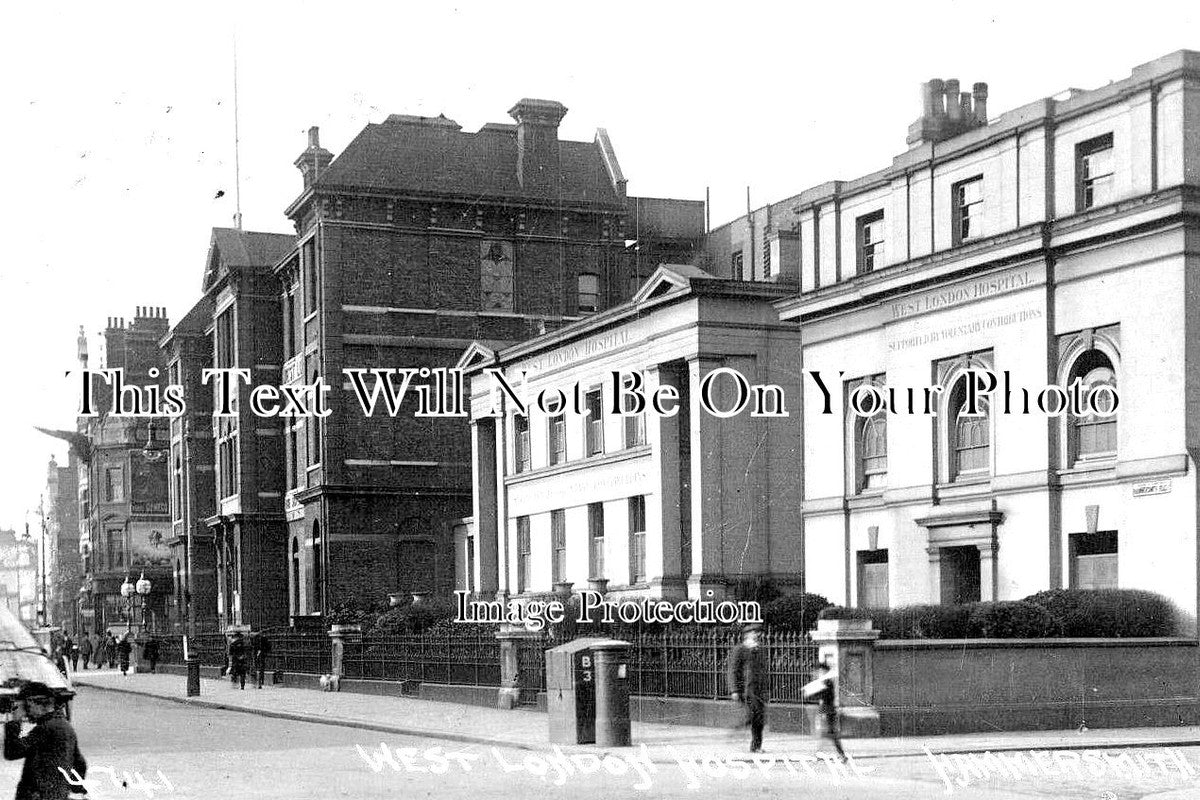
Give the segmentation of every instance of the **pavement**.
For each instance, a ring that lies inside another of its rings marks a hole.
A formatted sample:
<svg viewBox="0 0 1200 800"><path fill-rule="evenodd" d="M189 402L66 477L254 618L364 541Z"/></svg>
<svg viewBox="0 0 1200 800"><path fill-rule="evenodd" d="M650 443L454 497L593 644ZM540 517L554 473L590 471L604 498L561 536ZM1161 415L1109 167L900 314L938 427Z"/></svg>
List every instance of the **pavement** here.
<svg viewBox="0 0 1200 800"><path fill-rule="evenodd" d="M271 686L241 690L224 680L202 679L200 697L186 697L186 676L173 674L122 674L111 670L85 671L71 675L76 686L162 699L196 707L215 709L399 735L544 752L550 745L546 713L530 709L507 710L399 697ZM926 749L937 754L996 752L1020 750L1065 750L1200 746L1200 726L1071 731L1005 732L842 740L847 753L856 759L926 756ZM676 763L678 748L685 748L691 757L713 754L725 758L747 758L748 731L694 726L632 722L632 739L635 746L647 745L644 755L656 763ZM763 757L793 757L828 751L828 746L811 735L770 732L769 715ZM592 746L565 746L564 751L595 752Z"/></svg>

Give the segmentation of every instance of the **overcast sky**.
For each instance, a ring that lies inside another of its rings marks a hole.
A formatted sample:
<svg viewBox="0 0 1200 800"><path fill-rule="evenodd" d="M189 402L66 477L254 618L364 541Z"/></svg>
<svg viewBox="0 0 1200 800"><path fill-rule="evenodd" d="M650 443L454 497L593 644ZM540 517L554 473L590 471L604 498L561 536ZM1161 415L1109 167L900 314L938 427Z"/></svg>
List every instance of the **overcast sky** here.
<svg viewBox="0 0 1200 800"><path fill-rule="evenodd" d="M65 445L32 431L32 424L72 429L77 390L62 375L74 366L77 330L84 325L95 362L107 316L133 317L137 305L166 306L173 323L197 300L211 227L230 225L234 209L233 39L238 52L242 207L246 229L289 232L283 209L299 194L302 179L291 163L304 147L307 127L319 124L322 144L337 155L363 126L394 113L449 116L470 132L488 121L508 122L507 109L522 96L556 99L569 108L559 135L590 142L597 126L608 129L633 195L703 199L709 186L714 227L745 211L747 185L755 208L830 179L849 179L885 166L905 147L906 126L919 115L919 83L932 77L989 82L991 116L1071 87L1092 88L1127 76L1134 66L1181 48L1200 49L1200 3L814 3L510 2L474 3L197 3L189 14L164 3L26 3L7 7L0 59L0 155L7 166L1 201L7 234L0 289L0 527L22 527L45 485L45 466L52 453L65 460Z"/></svg>

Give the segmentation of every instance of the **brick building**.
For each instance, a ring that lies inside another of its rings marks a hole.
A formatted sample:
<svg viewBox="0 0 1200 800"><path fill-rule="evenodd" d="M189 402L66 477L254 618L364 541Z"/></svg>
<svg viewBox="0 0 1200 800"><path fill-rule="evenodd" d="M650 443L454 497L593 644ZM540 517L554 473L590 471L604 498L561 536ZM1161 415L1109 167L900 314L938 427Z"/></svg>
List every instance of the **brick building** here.
<svg viewBox="0 0 1200 800"><path fill-rule="evenodd" d="M78 530L79 521L78 494L78 460L74 451L70 451L68 465L60 467L52 456L47 467L47 483L43 503L43 512L45 516L47 559L47 624L61 626L70 631L81 630L76 601L82 575Z"/></svg>
<svg viewBox="0 0 1200 800"><path fill-rule="evenodd" d="M703 203L630 198L609 137L600 129L592 142L561 140L557 128L567 109L557 102L525 99L509 110L516 124L488 124L472 134L450 119L395 115L365 128L336 159L320 145L316 128L310 131L308 147L295 162L304 176L303 192L287 210L298 232L294 250L277 268L284 295L284 383L308 384L319 378L331 387L328 418L296 418L286 431L289 604L293 615L318 614L349 598L375 603L393 592L448 591L454 581L450 521L471 514L471 443L466 419L415 418L412 392L397 415L365 416L341 371L347 368L450 367L473 340L503 347L627 299L660 261L690 261L704 234Z"/></svg>
<svg viewBox="0 0 1200 800"><path fill-rule="evenodd" d="M80 418L80 436L71 440L79 458L79 485L82 570L85 574L80 611L86 631L99 631L131 625L139 626L144 603L147 625L160 630L171 626L176 615L169 543L171 530L168 503L168 463L165 456L166 430L161 418L111 416L113 390L98 378L93 384L98 416ZM127 324L124 318L109 318L104 335L105 352L100 369L122 368L127 384L164 386L168 382L158 341L168 333L169 323L163 307L139 307L133 320ZM136 599L131 620L127 600L120 595L120 586L127 580L137 581L143 575L152 583L149 597ZM86 342L81 342L80 363L87 366Z"/></svg>
<svg viewBox="0 0 1200 800"><path fill-rule="evenodd" d="M177 620L179 625L190 631L214 630L219 625L214 538L205 520L214 515L216 507L212 411L213 393L211 388L202 384L202 371L212 366L212 299L205 295L161 341L170 383L182 387L187 413L170 419L170 500L171 534L169 541L175 586L175 605L181 610Z"/></svg>

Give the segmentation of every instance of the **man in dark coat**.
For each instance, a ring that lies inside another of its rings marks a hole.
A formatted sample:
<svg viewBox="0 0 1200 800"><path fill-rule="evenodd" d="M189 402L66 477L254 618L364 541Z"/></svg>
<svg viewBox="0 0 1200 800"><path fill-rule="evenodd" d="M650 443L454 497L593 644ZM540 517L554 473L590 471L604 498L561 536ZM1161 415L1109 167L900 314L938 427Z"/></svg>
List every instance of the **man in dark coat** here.
<svg viewBox="0 0 1200 800"><path fill-rule="evenodd" d="M251 649L253 660L253 665L258 689L263 688L265 674L267 667L267 663L271 650L271 642L265 633L257 632L251 634Z"/></svg>
<svg viewBox="0 0 1200 800"><path fill-rule="evenodd" d="M69 634L65 637L64 644L64 650L71 664L71 673L77 672L80 653L78 645L73 638Z"/></svg>
<svg viewBox="0 0 1200 800"><path fill-rule="evenodd" d="M130 658L132 651L132 644L128 635L121 638L120 642L116 645L116 649L119 659L120 670L123 675L127 675L130 664Z"/></svg>
<svg viewBox="0 0 1200 800"><path fill-rule="evenodd" d="M244 691L247 668L247 646L243 635L240 631L235 633L229 645L228 652L231 677L231 683L240 683L240 688Z"/></svg>
<svg viewBox="0 0 1200 800"><path fill-rule="evenodd" d="M83 669L88 670L88 663L91 659L93 652L93 647L90 635L85 633L81 638L78 648L78 652L82 659Z"/></svg>
<svg viewBox="0 0 1200 800"><path fill-rule="evenodd" d="M148 663L148 668L150 673L156 673L156 668L160 653L160 646L158 641L155 637L150 637L143 646L143 656Z"/></svg>
<svg viewBox="0 0 1200 800"><path fill-rule="evenodd" d="M766 656L761 643L761 626L750 622L743 630L743 640L731 650L728 661L728 686L733 700L744 704L748 723L751 729L751 752L761 751L768 696L769 677Z"/></svg>
<svg viewBox="0 0 1200 800"><path fill-rule="evenodd" d="M70 723L63 715L49 687L45 683L31 682L22 687L18 696L18 703L5 725L4 756L7 760L25 759L22 774L16 789L16 800L66 800L73 791L78 792L83 789L78 786L73 787L67 779L76 780L73 769L80 780L86 777L87 764L79 750L76 735ZM27 718L35 724L27 736L21 737L22 720Z"/></svg>

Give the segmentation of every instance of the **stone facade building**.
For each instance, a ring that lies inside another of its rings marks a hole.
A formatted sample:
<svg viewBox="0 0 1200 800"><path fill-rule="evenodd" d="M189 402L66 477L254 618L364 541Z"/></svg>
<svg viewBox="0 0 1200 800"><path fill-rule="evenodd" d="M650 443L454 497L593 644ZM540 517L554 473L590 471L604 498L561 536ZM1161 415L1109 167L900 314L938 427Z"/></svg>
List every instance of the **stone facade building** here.
<svg viewBox="0 0 1200 800"><path fill-rule="evenodd" d="M1181 51L1140 66L1127 78L1099 89L1036 101L989 120L986 84L960 93L957 80L925 84L922 116L909 128L909 147L886 168L854 180L830 182L798 195L802 293L779 304L783 319L801 326L804 369L820 371L831 388L828 414L823 394L806 386L804 405L803 533L808 588L841 603L866 606L1018 599L1047 588L1143 588L1169 595L1193 620L1197 609L1198 514L1196 446L1200 445L1200 328L1200 260L1200 53ZM1024 390L1035 400L1046 385L1066 386L1078 379L1086 388L1115 387L1121 400L1116 415L1024 413ZM989 370L1010 383L971 414L965 395L968 368ZM847 403L873 386L897 389L887 413L859 417ZM942 388L925 414L920 389L932 384ZM915 412L908 407L907 388L918 389Z"/></svg>
<svg viewBox="0 0 1200 800"><path fill-rule="evenodd" d="M791 293L788 286L716 278L691 265L661 265L629 302L521 344L495 350L476 342L458 363L470 376L475 492L473 519L456 533L460 589L484 596L545 594L564 582L625 597L716 599L751 596L764 581L794 591L801 585L800 505L794 464L800 459L800 416L752 417L753 403L724 418L701 408L707 391L715 409L732 412L739 392L735 374L754 384L776 384L784 398L799 395L800 331L781 324L772 303ZM614 372L620 372L623 386L640 379L646 399L671 390L679 400L639 414L616 415ZM501 390L489 370L499 370L529 408L526 414ZM539 394L564 392L567 410L537 407Z"/></svg>

